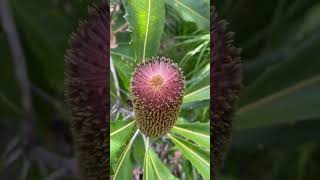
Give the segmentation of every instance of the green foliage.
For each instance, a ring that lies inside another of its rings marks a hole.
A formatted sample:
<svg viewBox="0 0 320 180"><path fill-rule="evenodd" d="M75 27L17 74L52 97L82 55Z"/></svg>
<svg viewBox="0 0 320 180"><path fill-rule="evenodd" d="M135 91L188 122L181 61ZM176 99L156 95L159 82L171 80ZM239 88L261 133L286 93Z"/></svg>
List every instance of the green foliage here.
<svg viewBox="0 0 320 180"><path fill-rule="evenodd" d="M207 149L210 149L210 128L209 123L178 123L173 127L172 132L180 135L192 141L197 143L198 145Z"/></svg>
<svg viewBox="0 0 320 180"><path fill-rule="evenodd" d="M165 18L165 14L164 1L162 0L152 1L154 0L123 0L123 4L126 10L126 14L125 17L128 22L131 33L132 39L132 44L135 54L135 58L137 62L141 62L145 60L144 59L157 56L157 52L159 48L160 44L160 39L163 31Z"/></svg>
<svg viewBox="0 0 320 180"><path fill-rule="evenodd" d="M158 1L123 0L123 7L116 12L113 18L116 28L112 27L115 31L124 24L122 17L124 16L129 25L129 32L123 31L116 34L118 48L111 49L111 54L119 82L121 94L121 108L131 111L131 102L129 82L132 73L137 63L141 62L145 57L158 56L164 56L172 59L181 66L186 76L186 93L184 97L183 108L180 115L181 119L187 120L178 124L173 128L168 136L176 138L170 142L167 136L156 139L150 139L143 135L132 136L134 127L131 125L132 121L121 120L125 115L121 112L115 112L112 116L113 122L111 126L111 152L112 158L110 163L114 170L113 175L114 179L128 178L120 174L127 173L123 168L129 163L131 172L139 170L143 170L143 179L177 179L186 178L197 179L200 175L205 179L209 179L210 165L210 158L209 113L207 109L209 105L210 91L209 78L210 70L209 25L209 6L206 2L196 3L185 1L181 1L184 9L169 2ZM112 88L111 105L115 106L119 97L117 98L114 78L112 78L110 83ZM180 176L176 178L176 174L172 174L177 164L171 164L175 162L179 164L183 162L184 168L178 172ZM118 125L118 128L125 127L120 138L114 134L114 125ZM193 152L204 160L204 166L193 158ZM168 31L168 28L174 28L178 25L182 32L172 31ZM204 103L202 107L198 107L192 110L189 109L199 103ZM198 13L205 18L199 21L199 16L193 13ZM165 16L166 13L171 13L178 16ZM182 157L176 156L177 152L182 152ZM190 23L196 28L190 31ZM169 27L168 22L174 22L172 27ZM199 11L202 7L205 11ZM189 123L194 121L198 121L195 123ZM181 15L182 18L176 17ZM174 43L170 44L173 39ZM116 161L112 160L116 157ZM192 176L189 177L190 172Z"/></svg>
<svg viewBox="0 0 320 180"><path fill-rule="evenodd" d="M227 27L236 33L236 44L243 49L243 60L244 88L235 117L235 127L228 157L219 179L235 179L239 180L260 179L285 180L318 179L320 172L311 168L320 161L315 154L319 152L319 139L318 134L319 130L319 106L320 98L319 93L320 88L319 53L320 45L319 2L315 0L305 1L301 0L265 1L246 0L242 1L227 0L215 2L220 17L225 18L231 24ZM246 161L245 173L240 169Z"/></svg>
<svg viewBox="0 0 320 180"><path fill-rule="evenodd" d="M184 157L186 157L199 172L203 177L205 180L209 180L210 178L210 149L203 149L196 145L186 140L174 135L168 134L169 137L182 153Z"/></svg>
<svg viewBox="0 0 320 180"><path fill-rule="evenodd" d="M158 156L152 149L148 148L148 152L146 154L145 152L144 170L145 174L144 179L147 180L177 180L177 178L173 176L167 168L161 161L158 157Z"/></svg>
<svg viewBox="0 0 320 180"><path fill-rule="evenodd" d="M209 85L207 86L206 86L202 88L190 93L185 95L184 98L183 102L186 103L191 103L191 102L207 100L210 98L210 85Z"/></svg>
<svg viewBox="0 0 320 180"><path fill-rule="evenodd" d="M36 134L33 145L38 145L46 147L51 151L67 158L74 158L71 150L69 126L69 122L70 118L65 107L63 95L64 67L63 69L65 51L68 46L68 41L71 33L76 30L78 24L87 14L87 6L93 2L72 0L68 1L42 1L32 0L28 1L20 0L9 0L12 13L27 64L28 76L31 82L32 99L35 112L36 126L32 131ZM3 166L3 155L8 142L21 133L21 123L27 119L23 114L21 102L23 90L18 85L15 74L15 67L13 63L14 54L8 42L8 37L0 22L0 29L0 119L1 142L0 149L1 156L0 179L28 179L39 180L48 178L53 171L44 167L39 168L38 163L28 158L17 157L20 158L5 169ZM54 134L52 129L57 128ZM73 177L63 179L75 179Z"/></svg>
<svg viewBox="0 0 320 180"><path fill-rule="evenodd" d="M122 121L118 120L118 121L110 123L110 140L111 138L110 145L110 161L111 165L116 164L119 162L119 156L125 151L127 144L128 146L129 141L133 134L135 127L135 121L127 122L129 121Z"/></svg>
<svg viewBox="0 0 320 180"><path fill-rule="evenodd" d="M206 1L204 0L200 0L196 1L192 0L166 0L167 3L174 7L185 21L190 21L196 23L199 28L206 31L209 31L210 27L209 16L210 12L209 7Z"/></svg>

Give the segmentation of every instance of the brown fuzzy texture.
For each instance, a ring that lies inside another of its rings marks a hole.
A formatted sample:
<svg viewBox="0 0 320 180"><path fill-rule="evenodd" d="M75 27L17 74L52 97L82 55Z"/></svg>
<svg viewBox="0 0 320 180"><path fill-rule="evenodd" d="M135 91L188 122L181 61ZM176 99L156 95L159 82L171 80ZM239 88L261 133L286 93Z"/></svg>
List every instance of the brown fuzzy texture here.
<svg viewBox="0 0 320 180"><path fill-rule="evenodd" d="M70 105L72 113L72 130L75 143L75 147L78 160L80 173L83 180L105 180L109 179L109 173L108 169L109 161L109 143L108 139L109 133L108 123L109 119L109 37L109 5L106 3L102 3L89 9L89 16L86 22L81 24L76 34L74 34L70 42L71 48L67 53L65 61L65 95L67 103Z"/></svg>
<svg viewBox="0 0 320 180"><path fill-rule="evenodd" d="M174 63L169 59L163 57L161 58L157 58L149 59L145 62L140 64L134 72L131 81L131 87L132 97L137 126L141 132L150 137L159 137L165 135L173 126L178 118L181 107L185 85L185 80L182 72L178 65ZM171 69L169 73L160 73L161 75L157 75L157 73L151 73L152 78L148 76L148 68L152 67L152 72L157 72L161 65L154 65L157 63L162 63ZM173 77L172 80L166 80L161 78L162 75L166 77ZM159 84L164 84L164 86L158 88ZM171 75L175 74L175 76ZM156 93L156 95L152 94Z"/></svg>
<svg viewBox="0 0 320 180"><path fill-rule="evenodd" d="M226 150L226 145L229 141L232 128L232 117L234 110L235 102L237 101L241 85L241 73L240 50L232 45L233 41L234 33L226 31L226 22L218 20L215 8L213 6L211 9L211 138L211 154L213 158L211 165L211 169L212 177L215 177L217 170L222 164L224 154Z"/></svg>

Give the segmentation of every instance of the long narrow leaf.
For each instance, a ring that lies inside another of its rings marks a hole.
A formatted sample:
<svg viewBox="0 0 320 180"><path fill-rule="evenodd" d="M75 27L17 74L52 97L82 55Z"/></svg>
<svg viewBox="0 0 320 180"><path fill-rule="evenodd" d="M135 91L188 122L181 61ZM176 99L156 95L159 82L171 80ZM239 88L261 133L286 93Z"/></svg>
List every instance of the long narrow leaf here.
<svg viewBox="0 0 320 180"><path fill-rule="evenodd" d="M132 145L139 132L138 129L132 137L131 136L130 142L126 145L124 149L121 153L120 158L116 161L116 165L115 165L113 177L112 179L115 180L131 179L133 175L133 171L130 159L130 153Z"/></svg>
<svg viewBox="0 0 320 180"><path fill-rule="evenodd" d="M172 132L180 135L186 138L207 149L210 149L210 127L209 123L178 123L172 128Z"/></svg>
<svg viewBox="0 0 320 180"><path fill-rule="evenodd" d="M129 141L130 137L132 137L135 127L135 121L127 122L129 121L116 121L110 123L110 161L111 167L114 167L117 161L117 156L118 158L121 153L121 150L124 150L126 145Z"/></svg>
<svg viewBox="0 0 320 180"><path fill-rule="evenodd" d="M202 87L202 88L185 95L183 101L183 103L189 103L197 101L201 101L210 99L210 85L209 85Z"/></svg>
<svg viewBox="0 0 320 180"><path fill-rule="evenodd" d="M205 0L196 0L198 1L192 0L167 0L166 2L176 9L180 14L184 20L189 21L196 23L199 28L204 30L209 31L210 24L209 20L210 14L209 6Z"/></svg>
<svg viewBox="0 0 320 180"><path fill-rule="evenodd" d="M126 12L125 17L129 24L129 27L131 31L132 43L133 48L136 56L136 60L139 62L144 60L145 58L149 58L153 56L157 56L157 54L160 44L160 40L163 32L165 19L165 11L164 0L123 0L123 4L125 8Z"/></svg>
<svg viewBox="0 0 320 180"><path fill-rule="evenodd" d="M150 148L149 147L148 154L149 162L148 162L150 167L149 168L148 170L151 171L153 171L154 179L157 180L177 180L177 178L171 174L171 173L168 168L164 165L158 157L156 153Z"/></svg>
<svg viewBox="0 0 320 180"><path fill-rule="evenodd" d="M192 164L199 172L203 177L203 179L208 180L210 179L210 151L200 148L197 146L181 138L168 133L168 136L172 141L178 148L182 153L183 156L189 160Z"/></svg>
<svg viewBox="0 0 320 180"><path fill-rule="evenodd" d="M149 146L147 145L148 147L146 149L144 161L144 169L143 180L154 180L155 178L156 177L155 172L152 167L151 161L149 155L150 157L149 152Z"/></svg>
<svg viewBox="0 0 320 180"><path fill-rule="evenodd" d="M251 85L243 95L241 100L240 107L236 117L237 118L235 127L238 129L242 129L262 127L271 126L279 124L293 123L299 120L310 118L320 117L319 109L320 103L319 88L320 90L320 75L319 71L320 61L318 60L320 43L320 33L315 33L310 39L300 45L288 60L273 67L266 72ZM306 64L306 59L308 60Z"/></svg>

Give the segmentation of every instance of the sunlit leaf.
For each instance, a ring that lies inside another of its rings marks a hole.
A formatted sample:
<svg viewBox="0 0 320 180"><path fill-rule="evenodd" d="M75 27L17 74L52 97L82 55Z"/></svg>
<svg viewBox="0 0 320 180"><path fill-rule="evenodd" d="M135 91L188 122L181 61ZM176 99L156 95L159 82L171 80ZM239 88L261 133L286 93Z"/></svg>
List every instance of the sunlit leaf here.
<svg viewBox="0 0 320 180"><path fill-rule="evenodd" d="M168 133L168 136L177 147L182 153L183 156L189 160L192 164L199 172L203 177L203 179L208 180L210 179L210 152L211 151L200 148L190 142L172 134Z"/></svg>
<svg viewBox="0 0 320 180"><path fill-rule="evenodd" d="M205 100L210 99L210 85L209 85L202 87L202 88L185 95L183 99L183 103L189 103L197 101L201 101Z"/></svg>
<svg viewBox="0 0 320 180"><path fill-rule="evenodd" d="M151 149L149 149L149 155L152 166L157 176L158 180L176 180L178 179L174 176L172 174L170 171L163 163L158 157L156 153Z"/></svg>
<svg viewBox="0 0 320 180"><path fill-rule="evenodd" d="M183 108L189 109L207 107L209 106L210 94L210 85L209 87L210 81L210 64L208 63L205 67L204 69L194 76L194 78L188 81L187 82L187 87L184 98L183 104Z"/></svg>
<svg viewBox="0 0 320 180"><path fill-rule="evenodd" d="M155 171L154 171L149 152L149 146L146 150L146 151L144 159L144 166L143 170L144 168L143 180L152 180L156 178L157 176Z"/></svg>
<svg viewBox="0 0 320 180"><path fill-rule="evenodd" d="M116 161L114 171L113 169L114 173L112 179L115 180L131 179L133 175L133 170L130 158L130 154L132 147L133 142L136 137L137 136L139 131L137 130L135 133L130 139L129 143L126 144L118 159ZM116 135L115 133L114 135Z"/></svg>
<svg viewBox="0 0 320 180"><path fill-rule="evenodd" d="M131 32L132 42L131 41L136 57L136 61L140 62L146 58L154 57L158 55L157 53L160 45L160 41L164 27L165 17L165 11L164 0L123 0L123 4L125 8L126 12L125 17L129 24L129 27Z"/></svg>
<svg viewBox="0 0 320 180"><path fill-rule="evenodd" d="M117 162L117 160L121 153L125 148L133 134L135 127L135 121L115 121L110 123L110 163L113 168Z"/></svg>
<svg viewBox="0 0 320 180"><path fill-rule="evenodd" d="M210 124L208 123L178 123L172 128L171 132L178 134L184 137L205 148L210 149Z"/></svg>

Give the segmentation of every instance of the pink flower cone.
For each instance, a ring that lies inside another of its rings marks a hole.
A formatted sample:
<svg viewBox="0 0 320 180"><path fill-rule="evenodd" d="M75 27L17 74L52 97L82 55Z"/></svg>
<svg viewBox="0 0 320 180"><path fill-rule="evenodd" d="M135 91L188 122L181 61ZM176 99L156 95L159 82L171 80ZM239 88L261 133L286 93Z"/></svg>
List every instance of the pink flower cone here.
<svg viewBox="0 0 320 180"><path fill-rule="evenodd" d="M135 115L138 128L146 135L152 137L158 137L167 133L175 123L178 117L185 87L185 82L183 74L179 67L169 59L163 57L161 58L155 58L149 59L145 62L139 65L133 74L131 81L131 88Z"/></svg>

